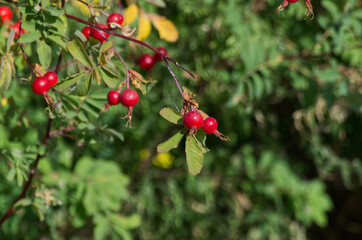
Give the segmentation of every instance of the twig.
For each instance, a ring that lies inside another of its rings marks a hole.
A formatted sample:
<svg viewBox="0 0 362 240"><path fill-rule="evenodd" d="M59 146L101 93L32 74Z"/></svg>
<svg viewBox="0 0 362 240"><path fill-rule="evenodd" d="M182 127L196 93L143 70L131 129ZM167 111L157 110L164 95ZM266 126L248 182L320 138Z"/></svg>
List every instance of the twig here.
<svg viewBox="0 0 362 240"><path fill-rule="evenodd" d="M183 99L184 99L183 92L180 86L176 76L171 69L168 63L168 60L166 59L164 59L164 63L165 62L167 67L173 78L180 93Z"/></svg>
<svg viewBox="0 0 362 240"><path fill-rule="evenodd" d="M24 186L22 191L18 197L13 203L6 213L1 217L0 222L0 226L2 225L4 221L13 214L16 203L25 197L26 193L30 187L32 180L34 177L37 171L37 168L39 161L42 156L39 152L36 157L35 161L31 170L29 173L27 182L26 183ZM46 132L42 142L42 145L47 145L49 138L50 131L52 123L52 119L50 118L48 118L48 122Z"/></svg>
<svg viewBox="0 0 362 240"><path fill-rule="evenodd" d="M125 67L126 69L126 78L127 88L129 88L129 70L128 66L123 59L119 54L114 48L113 46L112 48L113 50L117 56L121 61ZM120 88L119 91L121 90Z"/></svg>
<svg viewBox="0 0 362 240"><path fill-rule="evenodd" d="M33 76L36 76L35 72L33 67L29 61L27 56L23 48L23 46L20 42L19 45L19 46L22 52L23 56L27 63L27 65L28 65L31 72L32 77ZM21 35L22 18L22 14L20 11L20 18L19 23L20 21L19 28L19 33L17 37L17 39L19 39Z"/></svg>
<svg viewBox="0 0 362 240"><path fill-rule="evenodd" d="M134 42L148 48L153 51L157 54L164 57L164 59L168 60L184 71L188 73L192 78L195 78L195 75L190 71L180 65L176 60L171 58L167 56L163 56L158 50L145 42L137 40L137 39L120 34L114 32L106 29L104 29L89 22L74 16L67 14L64 15L69 18L77 21L87 25L95 29L97 29L105 32L112 35Z"/></svg>

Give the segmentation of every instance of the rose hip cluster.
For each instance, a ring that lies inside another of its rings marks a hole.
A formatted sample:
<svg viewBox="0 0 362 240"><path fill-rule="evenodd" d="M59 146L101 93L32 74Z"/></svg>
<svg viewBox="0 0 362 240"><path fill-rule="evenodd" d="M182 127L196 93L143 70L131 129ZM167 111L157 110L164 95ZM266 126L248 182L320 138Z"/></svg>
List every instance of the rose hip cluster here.
<svg viewBox="0 0 362 240"><path fill-rule="evenodd" d="M113 13L108 16L107 21L107 25L101 24L96 24L96 26L102 29L109 29L122 28L123 18L122 14L118 13ZM94 28L88 27L84 27L82 30L83 35L85 36L88 41L90 36L91 37L103 43L107 41L109 34L103 31Z"/></svg>
<svg viewBox="0 0 362 240"><path fill-rule="evenodd" d="M119 103L128 108L128 112L125 118L129 119L128 120L126 127L129 123L131 127L131 124L133 107L139 102L139 96L138 94L135 90L128 88L121 93L115 90L112 90L108 92L107 97L108 103L102 108L101 112L102 112L107 109L112 105L116 105L119 104Z"/></svg>
<svg viewBox="0 0 362 240"><path fill-rule="evenodd" d="M13 15L12 11L9 7L5 6L0 6L0 23L1 25L12 20ZM17 23L12 24L9 29L14 29L15 33L15 39L17 39L21 34L25 33L25 31L22 27L20 30L20 34L19 35L20 22L15 22Z"/></svg>
<svg viewBox="0 0 362 240"><path fill-rule="evenodd" d="M32 89L34 93L39 95L43 95L48 105L52 110L54 106L54 103L52 99L49 95L48 92L53 86L57 84L58 78L57 74L54 72L48 71L44 76L35 78L32 84Z"/></svg>
<svg viewBox="0 0 362 240"><path fill-rule="evenodd" d="M197 130L201 128L207 134L215 134L217 137L220 133L217 130L218 125L217 120L211 117L207 117L205 120L202 115L202 114L195 110L196 111L191 111L186 113L183 118L183 123L186 128L189 129L191 133L196 133Z"/></svg>
<svg viewBox="0 0 362 240"><path fill-rule="evenodd" d="M139 66L143 69L149 72L150 71L151 71L154 66L155 62L161 61L164 59L162 58L169 55L167 55L167 51L165 48L161 47L157 48L157 49L161 54L160 56L158 53L154 53L154 55L146 54L142 55L138 61Z"/></svg>
<svg viewBox="0 0 362 240"><path fill-rule="evenodd" d="M46 94L49 90L50 88L57 84L58 77L56 73L49 71L51 72L47 72L43 77L36 77L32 84L32 88L33 92L37 94L42 95Z"/></svg>

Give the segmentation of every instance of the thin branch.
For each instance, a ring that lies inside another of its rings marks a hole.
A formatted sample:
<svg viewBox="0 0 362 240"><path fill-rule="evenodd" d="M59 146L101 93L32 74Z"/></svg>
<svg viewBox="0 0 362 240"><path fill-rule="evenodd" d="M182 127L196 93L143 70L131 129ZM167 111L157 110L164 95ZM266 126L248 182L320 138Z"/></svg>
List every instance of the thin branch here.
<svg viewBox="0 0 362 240"><path fill-rule="evenodd" d="M195 78L195 75L190 71L178 64L178 62L174 59L171 58L167 56L163 56L158 50L145 42L137 40L137 39L120 34L114 32L106 29L104 29L89 22L74 16L67 14L64 15L69 18L77 21L92 27L92 28L100 30L112 35L134 42L148 48L165 59L168 60L184 71L188 73L192 78Z"/></svg>
<svg viewBox="0 0 362 240"><path fill-rule="evenodd" d="M38 153L32 168L29 173L27 182L24 186L22 191L5 214L1 217L0 222L0 226L6 221L8 217L9 217L13 214L16 203L25 197L26 194L31 185L32 180L37 172L37 168L39 161L42 156L40 153ZM48 122L46 132L42 142L42 145L47 145L49 138L50 131L52 123L52 119L48 117Z"/></svg>
<svg viewBox="0 0 362 240"><path fill-rule="evenodd" d="M168 63L168 60L166 59L164 59L164 63L165 62L167 67L173 78L180 93L183 99L184 99L183 92L180 86L176 76L171 69Z"/></svg>
<svg viewBox="0 0 362 240"><path fill-rule="evenodd" d="M60 53L58 58L55 70L55 73L59 74L58 73L59 69L60 70L62 58L62 54Z"/></svg>
<svg viewBox="0 0 362 240"><path fill-rule="evenodd" d="M114 48L113 46L112 48L113 50L117 56L121 61L125 67L126 69L126 78L127 88L129 88L129 68L128 66L123 59L119 54ZM119 92L121 90L120 88Z"/></svg>
<svg viewBox="0 0 362 240"><path fill-rule="evenodd" d="M33 67L29 61L27 56L23 48L23 46L20 42L19 45L19 46L22 52L23 56L27 63L27 65L28 65L31 72L32 76L36 76L35 72ZM20 13L20 17L19 22L20 22L19 27L19 32L17 38L18 39L20 38L21 34L22 18L22 13Z"/></svg>

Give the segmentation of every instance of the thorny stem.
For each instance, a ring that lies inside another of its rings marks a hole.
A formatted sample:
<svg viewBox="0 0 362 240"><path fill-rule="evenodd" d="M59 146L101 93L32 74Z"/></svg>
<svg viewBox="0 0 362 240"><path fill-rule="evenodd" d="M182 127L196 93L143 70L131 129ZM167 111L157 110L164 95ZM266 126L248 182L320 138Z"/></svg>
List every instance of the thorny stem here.
<svg viewBox="0 0 362 240"><path fill-rule="evenodd" d="M165 62L167 67L173 78L180 93L183 99L184 99L183 92L179 84L176 76L171 69L168 63L167 59L164 59L164 63Z"/></svg>
<svg viewBox="0 0 362 240"><path fill-rule="evenodd" d="M112 35L134 42L148 48L153 51L157 54L161 56L165 59L171 62L181 69L186 72L193 78L195 78L195 75L190 71L178 64L178 62L174 59L171 58L167 56L164 56L155 48L145 42L137 40L137 39L120 34L114 32L97 26L89 22L74 16L67 14L65 14L65 16L72 19L82 23L88 25L93 28L100 30Z"/></svg>
<svg viewBox="0 0 362 240"><path fill-rule="evenodd" d="M126 69L126 78L127 88L129 88L129 69L127 65L123 59L119 54L114 48L113 46L112 48L113 50L117 56L122 62ZM121 90L120 88L119 91Z"/></svg>
<svg viewBox="0 0 362 240"><path fill-rule="evenodd" d="M25 184L22 191L15 201L13 203L6 213L1 217L0 222L0 226L6 221L8 217L9 217L14 213L14 209L17 202L24 198L27 192L31 185L32 180L37 172L37 168L39 161L42 156L40 153L38 153L35 160L34 164L29 173L27 182ZM48 122L46 132L42 142L42 145L47 145L50 135L49 136L52 123L52 119L48 117Z"/></svg>

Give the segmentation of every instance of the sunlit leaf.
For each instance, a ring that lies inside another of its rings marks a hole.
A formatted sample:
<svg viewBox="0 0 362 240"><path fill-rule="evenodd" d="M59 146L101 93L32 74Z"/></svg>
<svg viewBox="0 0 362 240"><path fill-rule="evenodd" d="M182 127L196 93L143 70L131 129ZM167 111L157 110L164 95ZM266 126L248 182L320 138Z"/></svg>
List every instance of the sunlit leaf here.
<svg viewBox="0 0 362 240"><path fill-rule="evenodd" d="M188 168L190 174L195 175L199 174L203 166L203 152L201 148L200 149L200 144L197 139L193 136L189 134L186 138L185 149Z"/></svg>
<svg viewBox="0 0 362 240"><path fill-rule="evenodd" d="M126 9L124 13L124 24L127 25L131 24L137 17L139 12L139 8L138 8L137 4L130 4Z"/></svg>
<svg viewBox="0 0 362 240"><path fill-rule="evenodd" d="M142 11L141 10L137 34L136 39L142 41L144 41L150 35L151 31L151 24L150 20L146 14Z"/></svg>
<svg viewBox="0 0 362 240"><path fill-rule="evenodd" d="M178 31L173 23L165 17L154 14L149 14L149 17L152 22L152 23L154 26L158 31L161 39L163 39L169 42L176 42L178 39L179 35Z"/></svg>
<svg viewBox="0 0 362 240"><path fill-rule="evenodd" d="M161 109L160 114L161 116L170 122L176 124L182 125L182 121L181 120L183 116L174 109L169 107L168 107Z"/></svg>

